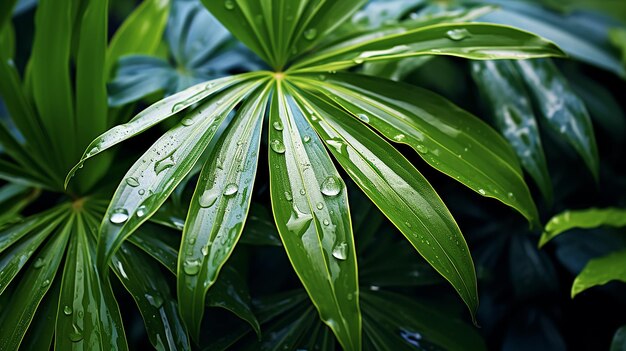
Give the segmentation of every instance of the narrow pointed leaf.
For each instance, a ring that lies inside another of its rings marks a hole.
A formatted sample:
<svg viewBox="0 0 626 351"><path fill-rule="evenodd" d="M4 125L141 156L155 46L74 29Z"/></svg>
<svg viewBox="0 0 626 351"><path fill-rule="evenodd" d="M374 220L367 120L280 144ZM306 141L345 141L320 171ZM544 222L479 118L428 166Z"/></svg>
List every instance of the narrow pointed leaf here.
<svg viewBox="0 0 626 351"><path fill-rule="evenodd" d="M28 351L35 350L49 350L54 339L55 327L55 323L58 311L58 304L61 287L61 279L57 279L52 282L52 286L49 290L40 304L27 332L20 345L20 350Z"/></svg>
<svg viewBox="0 0 626 351"><path fill-rule="evenodd" d="M176 232L167 229L151 223L146 223L139 227L133 235L128 238L128 241L143 250L158 261L173 274L176 274L178 255L178 250L180 246L180 235Z"/></svg>
<svg viewBox="0 0 626 351"><path fill-rule="evenodd" d="M476 277L473 262L466 243L457 225L448 209L428 182L399 152L370 129L329 101L320 99L308 94L304 94L312 110L309 117L313 126L337 160L355 182L405 236L422 256L445 278L449 281L467 305L474 318L478 304Z"/></svg>
<svg viewBox="0 0 626 351"><path fill-rule="evenodd" d="M191 348L183 322L179 315L177 302L170 292L170 288L157 263L136 248L129 244L123 244L120 250L113 257L111 265L118 278L133 297L142 315L150 341L157 350L187 350Z"/></svg>
<svg viewBox="0 0 626 351"><path fill-rule="evenodd" d="M58 253L65 252L65 249L71 229L71 220L53 235L51 240L46 244L39 254L39 256L44 258L45 264L42 266L30 265L28 269L23 276L19 284L13 293L13 298L10 307L3 312L2 321L2 328L0 328L0 350L17 350L37 310L39 304L50 287L52 282L55 278L59 266L64 255Z"/></svg>
<svg viewBox="0 0 626 351"><path fill-rule="evenodd" d="M108 280L101 278L98 271L95 267L95 239L89 231L83 214L77 214L74 221L64 268L61 292L59 300L59 311L56 322L56 328L55 349L61 350L78 349L107 349L128 350L120 313Z"/></svg>
<svg viewBox="0 0 626 351"><path fill-rule="evenodd" d="M98 250L98 266L103 268L124 239L134 232L137 227L151 217L192 169L214 136L217 129L232 110L250 91L260 84L260 82L252 82L225 91L188 112L181 122L162 136L127 172L115 193L100 227Z"/></svg>
<svg viewBox="0 0 626 351"><path fill-rule="evenodd" d="M572 298L578 294L592 287L606 284L612 281L617 280L626 283L626 250L613 253L606 256L590 260L573 282L571 293Z"/></svg>
<svg viewBox="0 0 626 351"><path fill-rule="evenodd" d="M144 0L124 21L111 40L106 56L106 63L105 72L107 79L112 68L120 57L132 54L153 54L157 49L162 40L168 17L170 5L170 0Z"/></svg>
<svg viewBox="0 0 626 351"><path fill-rule="evenodd" d="M58 162L55 168L60 171L65 170L70 167L77 152L75 131L76 123L74 112L72 88L70 78L70 57L72 34L72 1L66 1L59 3L53 0L40 0L37 8L35 18L35 32L30 65L32 69L32 82L33 95L42 124L53 142L47 147L53 151L53 158Z"/></svg>
<svg viewBox="0 0 626 351"><path fill-rule="evenodd" d="M336 44L307 56L293 65L291 70L306 71L323 71L345 69L366 62L377 61L424 55L449 55L472 59L518 59L538 57L563 56L562 51L554 44L530 33L506 26L478 23L462 23L458 24L436 24L406 31L402 30L395 31L382 36L375 32L369 32Z"/></svg>
<svg viewBox="0 0 626 351"><path fill-rule="evenodd" d="M361 120L375 129L388 139L395 142L408 144L430 165L460 182L481 195L494 198L516 209L530 221L537 221L538 216L536 208L525 182L517 159L510 147L500 135L485 123L441 97L418 87L396 82L352 74L334 74L327 77L319 86L319 90L333 99L352 114L352 118ZM306 85L311 87L314 81Z"/></svg>
<svg viewBox="0 0 626 351"><path fill-rule="evenodd" d="M240 237L248 211L257 167L262 123L266 108L269 85L258 88L240 108L233 120L211 150L199 178L191 203L185 224L178 263L177 283L181 314L187 326L196 337L199 333L204 309L206 292L216 280L220 270L231 254Z"/></svg>
<svg viewBox="0 0 626 351"><path fill-rule="evenodd" d="M31 258L33 254L52 231L56 229L64 217L59 217L40 226L27 237L12 245L0 257L0 287L0 294L4 291L9 284ZM32 259L31 263L36 267L45 264L45 258L41 257L37 257Z"/></svg>
<svg viewBox="0 0 626 351"><path fill-rule="evenodd" d="M580 155L597 182L599 175L599 159L593 127L585 105L573 91L566 80L551 60L525 60L517 62L518 67L537 103L542 114L548 124L561 135L562 139L568 142Z"/></svg>
<svg viewBox="0 0 626 351"><path fill-rule="evenodd" d="M0 253L1 253L10 248L15 243L26 235L42 229L47 223L54 222L53 219L59 217L64 212L65 208L54 208L54 209L35 215L29 217L23 221L10 227L3 229L0 233Z"/></svg>
<svg viewBox="0 0 626 351"><path fill-rule="evenodd" d="M613 227L617 228L626 226L626 209L614 208L599 209L593 208L592 209L573 211L566 211L553 217L546 225L539 242L539 247L541 247L554 238L562 233L575 228L590 229L605 226Z"/></svg>
<svg viewBox="0 0 626 351"><path fill-rule="evenodd" d="M224 308L232 312L240 318L248 323L259 337L261 334L260 325L252 309L249 290L244 279L234 267L230 266L225 266L216 282L214 287L210 290L206 296L206 302L207 306Z"/></svg>
<svg viewBox="0 0 626 351"><path fill-rule="evenodd" d="M485 97L488 105L491 109L497 125L500 131L514 149L523 167L531 176L537 184L547 202L552 203L553 196L551 180L548 171L537 123L529 96L524 84L523 80L513 62L504 61L476 61L472 63L472 72L474 80Z"/></svg>
<svg viewBox="0 0 626 351"><path fill-rule="evenodd" d="M76 74L76 130L81 132L76 134L77 147L81 149L87 145L94 138L107 129L107 100L105 62L105 56L107 44L108 14L108 0L93 0L88 3L81 22L77 51Z"/></svg>
<svg viewBox="0 0 626 351"><path fill-rule="evenodd" d="M323 145L302 114L301 107L296 106L291 96L285 90L280 81L271 101L269 141L270 190L274 215L280 236L291 263L320 314L320 318L331 328L345 349L356 350L361 348L361 322L358 304L358 281L354 243L345 185L341 179Z"/></svg>

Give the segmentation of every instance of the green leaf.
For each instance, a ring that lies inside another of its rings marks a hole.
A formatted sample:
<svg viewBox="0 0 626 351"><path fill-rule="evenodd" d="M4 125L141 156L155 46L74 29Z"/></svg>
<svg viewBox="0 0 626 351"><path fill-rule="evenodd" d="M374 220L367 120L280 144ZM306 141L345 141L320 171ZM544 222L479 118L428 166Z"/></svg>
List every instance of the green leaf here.
<svg viewBox="0 0 626 351"><path fill-rule="evenodd" d="M178 250L180 246L180 237L178 233L163 227L150 223L145 223L136 230L134 234L128 238L128 241L143 250L158 261L173 274L176 274L178 257Z"/></svg>
<svg viewBox="0 0 626 351"><path fill-rule="evenodd" d="M310 89L317 85L317 90L331 98L351 114L351 120L361 120L378 131L389 140L411 146L429 164L438 170L462 183L481 195L494 198L516 209L530 221L537 221L538 214L514 153L500 135L485 123L441 97L423 89L406 84L359 75L339 73L318 77L322 82L307 79L306 86Z"/></svg>
<svg viewBox="0 0 626 351"><path fill-rule="evenodd" d="M52 166L58 171L63 172L69 168L77 155L76 132L76 121L74 112L72 88L70 78L70 55L72 35L72 1L64 1L60 3L53 0L40 0L35 15L35 32L30 63L33 95L43 128L49 133L52 143L48 144L48 154L53 159Z"/></svg>
<svg viewBox="0 0 626 351"><path fill-rule="evenodd" d="M22 222L18 223L13 226L3 229L0 233L0 254L6 250L19 240L28 234L41 229L47 223L54 222L54 218L59 217L63 214L66 208L59 207L29 217Z"/></svg>
<svg viewBox="0 0 626 351"><path fill-rule="evenodd" d="M571 294L572 298L583 291L592 287L602 285L614 280L626 282L626 250L613 253L606 256L590 260L575 279L572 286Z"/></svg>
<svg viewBox="0 0 626 351"><path fill-rule="evenodd" d="M553 203L553 193L552 186L537 124L532 105L522 77L516 67L511 61L478 61L472 62L472 74L477 85L486 99L485 105L490 108L500 131L515 151L522 165L535 181L547 203Z"/></svg>
<svg viewBox="0 0 626 351"><path fill-rule="evenodd" d="M104 69L107 40L108 0L93 0L88 3L81 21L77 53L76 72L76 130L81 132L76 133L77 148L83 149L90 141L104 131L107 127L107 104L106 77Z"/></svg>
<svg viewBox="0 0 626 351"><path fill-rule="evenodd" d="M554 56L563 56L561 50L554 44L530 33L506 26L478 23L460 23L458 24L437 24L418 28L406 31L399 29L395 31L387 31L382 37L378 31L369 32L337 43L307 56L290 67L290 71L327 71L345 69L366 62L386 60L425 55L449 55L472 59L518 59Z"/></svg>
<svg viewBox="0 0 626 351"><path fill-rule="evenodd" d="M2 29L6 23L10 21L13 11L14 6L17 2L17 0L5 0L7 1L3 1L0 5L0 29Z"/></svg>
<svg viewBox="0 0 626 351"><path fill-rule="evenodd" d="M240 318L247 322L260 338L261 332L258 320L252 310L250 294L248 288L244 279L234 267L230 266L225 266L219 276L213 287L206 296L206 305L212 307L220 307L228 310L232 312Z"/></svg>
<svg viewBox="0 0 626 351"><path fill-rule="evenodd" d="M37 199L40 194L40 190L30 188L17 184L10 183L0 188L0 230L7 224L14 223L15 221L20 219L20 214L24 208Z"/></svg>
<svg viewBox="0 0 626 351"><path fill-rule="evenodd" d="M307 115L315 130L341 165L355 182L405 236L422 256L445 278L449 281L465 302L474 317L478 305L476 278L473 262L466 243L455 221L443 202L425 178L394 148L374 132L330 101L303 93L311 110Z"/></svg>
<svg viewBox="0 0 626 351"><path fill-rule="evenodd" d="M67 219L63 216L48 221L42 224L28 236L13 244L0 257L0 271L3 275L0 275L0 294L4 291L9 284L25 265L32 256L35 251L49 235L53 231L57 228L62 220ZM45 257L38 257L33 264L35 267L43 265ZM9 231L14 228L8 228Z"/></svg>
<svg viewBox="0 0 626 351"><path fill-rule="evenodd" d="M120 57L132 54L154 54L162 40L168 17L170 5L170 0L144 0L126 19L116 32L111 41L106 54L106 60L105 77L109 77L112 68Z"/></svg>
<svg viewBox="0 0 626 351"><path fill-rule="evenodd" d="M115 193L100 227L98 250L98 266L103 269L124 239L130 235L157 210L191 170L204 151L222 122L238 103L252 90L262 83L262 79L246 83L218 94L214 98L203 101L199 106L186 113L181 122L164 134L127 172Z"/></svg>
<svg viewBox="0 0 626 351"><path fill-rule="evenodd" d="M33 350L50 350L51 345L54 338L56 319L59 307L58 304L61 287L61 280L56 278L53 282L51 287L38 307L35 315L20 345L20 350L28 351Z"/></svg>
<svg viewBox="0 0 626 351"><path fill-rule="evenodd" d="M196 85L177 94L168 97L155 103L138 114L130 121L124 124L116 126L107 131L90 143L77 165L69 172L65 180L65 188L74 174L86 160L104 151L121 142L139 134L166 119L179 113L183 114L188 107L216 94L227 88L240 83L245 83L249 78L261 75L263 73L252 73L227 77Z"/></svg>
<svg viewBox="0 0 626 351"><path fill-rule="evenodd" d="M0 18L0 51L5 58L13 58L15 55L15 32L12 23L8 23L2 26L2 21Z"/></svg>
<svg viewBox="0 0 626 351"><path fill-rule="evenodd" d="M523 60L517 62L521 74L539 106L540 110L548 125L561 135L562 139L568 142L581 156L597 182L599 174L599 159L593 127L585 105L570 87L567 81L551 60Z"/></svg>
<svg viewBox="0 0 626 351"><path fill-rule="evenodd" d="M611 345L610 351L625 351L626 349L626 325L621 327L616 331L616 332L613 338Z"/></svg>
<svg viewBox="0 0 626 351"><path fill-rule="evenodd" d="M591 208L591 209L572 211L566 211L553 217L546 225L539 242L539 247L541 247L554 238L562 233L571 229L578 228L589 229L604 226L616 227L616 228L626 226L626 209L612 208L601 209Z"/></svg>
<svg viewBox="0 0 626 351"><path fill-rule="evenodd" d="M408 350L423 349L462 350L486 350L486 346L477 330L461 321L444 314L439 310L398 294L380 291L376 293L368 292L363 293L364 326L367 337L371 342L374 349L383 350Z"/></svg>
<svg viewBox="0 0 626 351"><path fill-rule="evenodd" d="M102 278L95 266L95 236L90 233L83 214L76 214L71 229L70 242L65 262L59 306L56 323L55 349L62 350L78 349L123 350L128 350L120 313L107 278Z"/></svg>
<svg viewBox="0 0 626 351"><path fill-rule="evenodd" d="M244 103L210 152L199 178L191 203L185 224L178 263L177 283L181 314L192 334L198 337L204 310L206 292L213 285L222 267L231 254L240 237L247 215L257 168L262 123L265 112L270 84L257 89Z"/></svg>
<svg viewBox="0 0 626 351"><path fill-rule="evenodd" d="M358 303L358 281L355 251L346 188L323 145L303 115L302 106L296 106L291 95L285 89L280 79L271 100L269 140L270 191L274 216L284 246L291 263L320 314L320 318L331 328L344 348L351 350L361 349L361 321Z"/></svg>
<svg viewBox="0 0 626 351"><path fill-rule="evenodd" d="M58 268L64 255L60 254L64 252L72 226L73 219L69 219L66 224L55 233L52 238L43 248L39 254L46 263L42 266L31 264L22 277L14 292L11 302L11 307L3 311L2 316L2 328L0 328L0 350L17 350L37 310L39 304L50 287L51 283L54 279Z"/></svg>
<svg viewBox="0 0 626 351"><path fill-rule="evenodd" d="M177 302L170 292L168 283L156 262L130 244L123 244L121 248L112 259L111 266L120 280L133 297L142 315L150 341L157 350L187 350L191 348L183 322L179 315Z"/></svg>

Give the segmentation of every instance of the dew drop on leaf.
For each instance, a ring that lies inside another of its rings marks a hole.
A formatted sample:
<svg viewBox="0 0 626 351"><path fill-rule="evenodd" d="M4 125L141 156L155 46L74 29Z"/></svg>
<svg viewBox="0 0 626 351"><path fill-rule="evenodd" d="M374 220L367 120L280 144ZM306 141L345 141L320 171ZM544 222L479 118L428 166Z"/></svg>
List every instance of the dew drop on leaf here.
<svg viewBox="0 0 626 351"><path fill-rule="evenodd" d="M204 246L201 248L201 252L203 256L207 256L209 252L209 246L207 245L208 246Z"/></svg>
<svg viewBox="0 0 626 351"><path fill-rule="evenodd" d="M335 196L339 194L341 192L342 186L341 182L337 177L333 176L329 176L322 182L320 190L323 195L330 196Z"/></svg>
<svg viewBox="0 0 626 351"><path fill-rule="evenodd" d="M148 211L147 212L147 207L144 205L142 205L138 207L136 211L136 216L141 218L141 217L145 216Z"/></svg>
<svg viewBox="0 0 626 351"><path fill-rule="evenodd" d="M42 283L42 287L45 287L49 285L50 284L50 280L48 279L44 280Z"/></svg>
<svg viewBox="0 0 626 351"><path fill-rule="evenodd" d="M309 28L311 29L307 29L304 33L304 38L308 40L314 40L317 35L317 30L314 28Z"/></svg>
<svg viewBox="0 0 626 351"><path fill-rule="evenodd" d="M304 136L303 138L303 142L305 143L309 143L311 139L311 137L307 135L308 136Z"/></svg>
<svg viewBox="0 0 626 351"><path fill-rule="evenodd" d="M40 257L36 259L33 265L36 269L43 267L45 263L43 259L43 258Z"/></svg>
<svg viewBox="0 0 626 351"><path fill-rule="evenodd" d="M223 194L226 196L231 196L237 193L238 192L238 188L237 184L233 183L230 183L225 186Z"/></svg>
<svg viewBox="0 0 626 351"><path fill-rule="evenodd" d="M357 115L360 120L366 123L368 123L370 121L368 116L365 114L362 113Z"/></svg>
<svg viewBox="0 0 626 351"><path fill-rule="evenodd" d="M145 294L146 299L147 299L150 304L151 305L156 308L160 308L163 304L163 298L158 294L150 295L152 294Z"/></svg>
<svg viewBox="0 0 626 351"><path fill-rule="evenodd" d="M419 144L416 147L416 149L419 153L424 154L428 153L429 150L428 149L426 146Z"/></svg>
<svg viewBox="0 0 626 351"><path fill-rule="evenodd" d="M294 205L294 211L292 211L291 215L286 225L289 230L296 233L298 235L300 235L306 231L310 225L313 217L309 214L303 213Z"/></svg>
<svg viewBox="0 0 626 351"><path fill-rule="evenodd" d="M187 117L182 119L181 124L185 126L190 126L194 124L195 122L196 121L192 118Z"/></svg>
<svg viewBox="0 0 626 351"><path fill-rule="evenodd" d="M316 205L316 206L318 210L321 210L325 207L324 206L322 202L318 202Z"/></svg>
<svg viewBox="0 0 626 351"><path fill-rule="evenodd" d="M282 131L283 130L283 126L281 122L279 121L275 121L277 122L273 122L273 128L278 131Z"/></svg>
<svg viewBox="0 0 626 351"><path fill-rule="evenodd" d="M286 200L288 201L292 201L293 199L293 198L290 192L285 192L284 195Z"/></svg>
<svg viewBox="0 0 626 351"><path fill-rule="evenodd" d="M200 267L201 265L200 260L196 259L189 259L184 261L183 265L183 269L186 275L195 275L199 273Z"/></svg>
<svg viewBox="0 0 626 351"><path fill-rule="evenodd" d="M69 305L65 305L63 309L63 313L68 316L72 314L72 309Z"/></svg>
<svg viewBox="0 0 626 351"><path fill-rule="evenodd" d="M211 188L213 189L208 189L204 191L204 193L200 196L199 201L199 203L200 207L205 208L211 207L216 201L220 194L216 189L217 188Z"/></svg>
<svg viewBox="0 0 626 351"><path fill-rule="evenodd" d="M83 335L82 331L79 327L74 324L71 326L73 327L73 331L69 333L68 338L73 342L78 342L82 340L83 340Z"/></svg>
<svg viewBox="0 0 626 351"><path fill-rule="evenodd" d="M135 177L128 177L127 179L126 177L126 182L129 186L134 187L136 187L140 185L140 184L137 178Z"/></svg>
<svg viewBox="0 0 626 351"><path fill-rule="evenodd" d="M347 243L343 242L337 245L336 245L332 252L333 257L334 257L339 260L346 260L347 258Z"/></svg>
<svg viewBox="0 0 626 351"><path fill-rule="evenodd" d="M460 41L467 38L471 36L470 32L466 29L464 28L460 28L458 29L454 29L447 31L446 35L447 35L449 39L456 41Z"/></svg>
<svg viewBox="0 0 626 351"><path fill-rule="evenodd" d="M156 162L154 168L154 170L157 175L169 168L170 168L175 165L175 162L172 156L170 155L161 160Z"/></svg>
<svg viewBox="0 0 626 351"><path fill-rule="evenodd" d="M279 140L276 139L271 142L271 149L275 152L281 154L285 153L286 150L284 144Z"/></svg>
<svg viewBox="0 0 626 351"><path fill-rule="evenodd" d="M235 7L235 1L233 0L226 0L224 3L225 8L228 10L233 10Z"/></svg>
<svg viewBox="0 0 626 351"><path fill-rule="evenodd" d="M111 223L116 224L121 224L127 221L129 217L128 212L126 209L122 208L115 208L111 213L109 218Z"/></svg>

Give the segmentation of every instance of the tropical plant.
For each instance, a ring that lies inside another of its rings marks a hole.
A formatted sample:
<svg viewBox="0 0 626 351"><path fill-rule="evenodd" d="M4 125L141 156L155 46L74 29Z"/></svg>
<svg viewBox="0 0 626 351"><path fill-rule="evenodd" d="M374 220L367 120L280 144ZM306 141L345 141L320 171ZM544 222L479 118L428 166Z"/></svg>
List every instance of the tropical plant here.
<svg viewBox="0 0 626 351"><path fill-rule="evenodd" d="M279 1L230 1L204 3L218 20L274 70L242 74L205 82L157 102L125 124L115 127L92 141L72 174L88 159L170 117L177 116L181 122L165 134L131 167L116 191L100 227L97 262L103 273L124 240L153 215L191 170L206 150L208 155L198 179L183 230L177 274L180 312L193 336L199 336L206 295L238 241L247 215L256 172L264 115L268 115L270 187L273 213L285 250L322 320L329 326L345 349L361 349L361 322L356 261L346 187L326 150L440 274L452 284L474 315L478 303L475 274L469 250L453 218L428 181L387 140L412 146L429 164L479 193L515 208L530 221L537 223L537 212L516 158L507 143L488 125L439 96L419 88L395 82L341 71L368 62L426 55L450 55L476 59L517 59L563 55L555 45L534 35L506 26L478 23L451 23L458 14L411 21L396 26L332 36L332 31L363 5L363 1L290 3Z"/></svg>

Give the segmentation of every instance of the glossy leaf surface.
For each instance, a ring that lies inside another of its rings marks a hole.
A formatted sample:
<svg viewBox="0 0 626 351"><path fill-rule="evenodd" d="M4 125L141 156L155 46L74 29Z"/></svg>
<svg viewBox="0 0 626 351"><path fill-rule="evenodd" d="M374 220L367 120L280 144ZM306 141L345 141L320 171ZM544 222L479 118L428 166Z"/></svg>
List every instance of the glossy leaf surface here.
<svg viewBox="0 0 626 351"><path fill-rule="evenodd" d="M599 159L593 127L585 105L571 89L568 83L552 62L548 60L527 60L516 62L526 82L529 89L538 105L540 110L548 125L561 135L562 139L568 142L578 152L597 181L599 176Z"/></svg>
<svg viewBox="0 0 626 351"><path fill-rule="evenodd" d="M232 252L240 237L248 212L257 167L262 124L269 86L263 86L258 88L236 113L233 120L212 149L202 170L192 199L183 233L178 264L178 294L181 312L186 324L195 336L199 334L204 309L206 292L216 280L220 270Z"/></svg>
<svg viewBox="0 0 626 351"><path fill-rule="evenodd" d="M516 67L511 61L476 61L472 63L472 72L474 80L481 90L481 93L485 96L499 130L514 149L523 167L531 176L537 184L547 202L551 203L553 198L552 187L537 123L531 102L523 80Z"/></svg>
<svg viewBox="0 0 626 351"><path fill-rule="evenodd" d="M354 74L331 74L322 77L323 81L319 90L340 105L356 119L364 122L392 141L409 145L430 165L464 184L481 195L492 197L516 209L530 221L536 221L538 216L533 200L523 178L518 161L509 146L501 136L482 121L454 105L440 96L410 85ZM309 78L307 87L312 88L317 83Z"/></svg>
<svg viewBox="0 0 626 351"><path fill-rule="evenodd" d="M572 298L583 291L592 287L602 285L614 280L618 280L626 283L626 251L620 251L606 256L590 260L573 282L571 294Z"/></svg>
<svg viewBox="0 0 626 351"><path fill-rule="evenodd" d="M540 247L546 244L546 243L562 233L575 228L581 228L586 229L595 228L603 226L618 227L622 227L626 226L626 209L613 208L599 209L593 208L593 209L570 211L566 211L553 217L546 225L539 244Z"/></svg>
<svg viewBox="0 0 626 351"><path fill-rule="evenodd" d="M273 211L279 233L289 259L318 310L322 321L329 325L345 349L361 349L361 335L356 260L346 189L321 141L307 122L310 113L295 104L292 96L286 90L283 82L279 81L271 102L269 140L270 187Z"/></svg>
<svg viewBox="0 0 626 351"><path fill-rule="evenodd" d="M463 299L474 317L478 302L475 271L467 245L456 223L445 205L428 182L398 151L367 127L328 100L321 100L310 95L305 95L310 104L309 118L315 130L341 165L354 181L404 235L420 254L443 276L448 280Z"/></svg>

